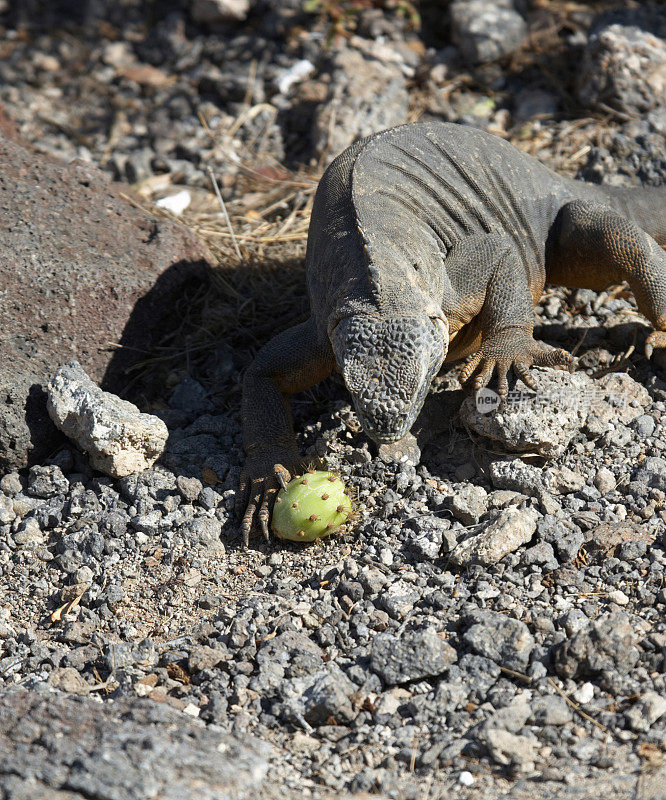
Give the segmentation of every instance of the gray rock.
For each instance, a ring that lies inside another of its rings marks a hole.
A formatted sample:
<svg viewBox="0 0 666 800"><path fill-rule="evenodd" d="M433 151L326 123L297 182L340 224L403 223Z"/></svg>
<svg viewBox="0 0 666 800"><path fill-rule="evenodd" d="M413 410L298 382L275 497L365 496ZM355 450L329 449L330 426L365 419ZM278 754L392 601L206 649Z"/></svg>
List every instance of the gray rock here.
<svg viewBox="0 0 666 800"><path fill-rule="evenodd" d="M640 438L647 438L652 436L655 430L655 418L648 414L643 414L635 419L633 422L633 427Z"/></svg>
<svg viewBox="0 0 666 800"><path fill-rule="evenodd" d="M111 672L117 669L132 666L147 668L154 666L157 662L158 655L154 643L148 638L138 643L124 642L110 644L107 649L105 656L106 665Z"/></svg>
<svg viewBox="0 0 666 800"><path fill-rule="evenodd" d="M4 495L0 495L0 525L9 524L16 518L16 514L14 510L14 505L11 498Z"/></svg>
<svg viewBox="0 0 666 800"><path fill-rule="evenodd" d="M581 490L585 484L585 477L563 465L559 465L548 471L548 485L550 489L561 494L567 494Z"/></svg>
<svg viewBox="0 0 666 800"><path fill-rule="evenodd" d="M481 487L471 484L467 484L455 493L451 505L451 510L454 516L458 519L465 525L472 525L478 523L481 518L488 510L488 497L486 491Z"/></svg>
<svg viewBox="0 0 666 800"><path fill-rule="evenodd" d="M492 759L498 764L506 766L511 766L523 772L531 772L534 768L534 764L538 743L535 738L517 735L501 729L489 729L485 735L485 743Z"/></svg>
<svg viewBox="0 0 666 800"><path fill-rule="evenodd" d="M591 676L607 671L614 670L624 676L636 663L639 657L636 641L637 637L631 625L630 619L623 611L604 615L576 633L569 639L562 642L554 651L554 661L556 670L561 677L572 678Z"/></svg>
<svg viewBox="0 0 666 800"><path fill-rule="evenodd" d="M639 543L648 544L654 541L654 534L647 526L626 521L617 523L608 523L596 526L587 533L586 550L600 561L616 553L621 546L627 543Z"/></svg>
<svg viewBox="0 0 666 800"><path fill-rule="evenodd" d="M170 407L174 409L186 412L193 415L199 415L209 412L213 409L213 405L208 397L208 393L200 383L191 377L187 376L177 385L171 395L169 402Z"/></svg>
<svg viewBox="0 0 666 800"><path fill-rule="evenodd" d="M554 550L550 543L543 541L525 550L521 558L521 563L527 566L536 565L542 566L544 570L555 570L558 566L558 561L555 557Z"/></svg>
<svg viewBox="0 0 666 800"><path fill-rule="evenodd" d="M191 537L200 542L206 547L216 549L222 549L223 545L220 538L221 537L222 523L215 517L209 517L198 517L187 522L182 526L181 531L185 536Z"/></svg>
<svg viewBox="0 0 666 800"><path fill-rule="evenodd" d="M409 547L415 554L425 559L434 560L443 552L447 552L455 546L456 542L455 534L451 527L450 521L436 514L420 516L411 522L415 529L415 536L410 538Z"/></svg>
<svg viewBox="0 0 666 800"><path fill-rule="evenodd" d="M649 730L652 725L666 714L666 697L653 691L646 691L629 710L624 713L625 720L631 729L636 732L645 732Z"/></svg>
<svg viewBox="0 0 666 800"><path fill-rule="evenodd" d="M267 775L270 746L248 737L242 740L224 734L218 729L190 722L187 716L164 705L142 700L99 703L89 697L74 697L52 692L32 692L20 688L7 690L0 698L0 776L14 776L18 781L17 792L9 791L11 797L26 797L18 786L30 787L30 796L69 800L95 797L99 800L177 800L193 796L206 800L254 797Z"/></svg>
<svg viewBox="0 0 666 800"><path fill-rule="evenodd" d="M591 414L598 420L615 424L629 425L632 421L641 416L645 408L650 405L651 399L647 389L625 372L612 372L594 382L589 393Z"/></svg>
<svg viewBox="0 0 666 800"><path fill-rule="evenodd" d="M603 496L615 490L616 486L616 479L612 472L607 467L602 467L597 472L594 478L594 485ZM649 419L653 419L650 416Z"/></svg>
<svg viewBox="0 0 666 800"><path fill-rule="evenodd" d="M78 670L71 666L66 667L58 667L52 670L49 676L48 682L51 687L73 694L82 694L87 693L89 687L85 680L80 674Z"/></svg>
<svg viewBox="0 0 666 800"><path fill-rule="evenodd" d="M305 634L297 631L285 631L262 645L257 655L257 664L276 663L289 669L292 676L308 675L319 670L324 666L323 653L320 647Z"/></svg>
<svg viewBox="0 0 666 800"><path fill-rule="evenodd" d="M0 490L6 495L11 497L21 492L23 488L23 486L20 475L15 472L9 472L0 478Z"/></svg>
<svg viewBox="0 0 666 800"><path fill-rule="evenodd" d="M585 424L589 411L589 396L594 383L588 376L581 372L572 374L561 370L538 371L533 371L538 387L536 394L517 381L516 395L510 394L504 406L488 413L481 413L473 397L468 397L461 406L460 414L464 424L477 434L498 443L508 451L537 453L545 457L557 457L565 451L572 439Z"/></svg>
<svg viewBox="0 0 666 800"><path fill-rule="evenodd" d="M501 666L520 671L526 667L535 644L534 638L525 624L520 621L499 613L490 611L479 611L472 615L473 623L464 634L463 638L467 645L476 653L490 659Z"/></svg>
<svg viewBox="0 0 666 800"><path fill-rule="evenodd" d="M136 406L109 393L103 391L91 381L78 362L74 361L59 368L48 384L48 413L58 428L88 454L92 467L114 477L120 477L141 472L152 465L163 451L168 435L167 427L157 416L142 414Z"/></svg>
<svg viewBox="0 0 666 800"><path fill-rule="evenodd" d="M37 520L33 516L21 522L13 536L14 543L21 548L30 550L42 544L46 541L46 536L41 530Z"/></svg>
<svg viewBox="0 0 666 800"><path fill-rule="evenodd" d="M520 48L527 36L528 30L524 19L515 9L513 0L455 0L450 7L452 33L453 39L460 49L465 59L475 63L492 61L509 54Z"/></svg>
<svg viewBox="0 0 666 800"><path fill-rule="evenodd" d="M429 627L420 630L404 633L400 637L390 634L381 634L374 637L372 645L370 664L373 671L380 675L388 686L440 675L457 657L454 648L444 641L434 628Z"/></svg>
<svg viewBox="0 0 666 800"><path fill-rule="evenodd" d="M297 722L304 720L310 725L315 726L334 723L342 724L352 721L356 714L350 699L356 690L355 686L335 664L330 664L318 672L284 682L281 690L286 697L284 705L286 714Z"/></svg>
<svg viewBox="0 0 666 800"><path fill-rule="evenodd" d="M530 706L532 723L539 726L552 725L565 725L572 721L573 715L571 708L564 699L558 696L546 696L544 697L538 697L531 702Z"/></svg>
<svg viewBox="0 0 666 800"><path fill-rule="evenodd" d="M222 645L211 647L202 645L193 648L188 657L188 670L192 675L205 669L212 669L229 660L230 655L228 649Z"/></svg>
<svg viewBox="0 0 666 800"><path fill-rule="evenodd" d="M120 196L123 189L110 183L104 174L79 160L69 165L0 136L0 159L3 164L3 181L0 187L2 253L0 259L3 330L11 332L0 345L0 469L21 469L51 451L60 437L47 414L45 385L56 364L76 356L90 376L110 391L122 391L127 383L127 370L156 344L171 325L174 302L189 279L205 280L207 251L184 226L164 220L150 219L144 211L134 208ZM123 345L111 350L110 343Z"/></svg>
<svg viewBox="0 0 666 800"><path fill-rule="evenodd" d="M201 481L196 478L190 478L179 475L177 478L177 485L180 492L184 499L190 502L196 501L200 494L203 487Z"/></svg>
<svg viewBox="0 0 666 800"><path fill-rule="evenodd" d="M497 518L493 521L480 533L458 544L449 557L454 564L461 566L472 563L476 563L486 566L497 563L508 554L530 541L535 531L538 515L533 509L520 510L512 507L501 511Z"/></svg>
<svg viewBox="0 0 666 800"><path fill-rule="evenodd" d="M551 515L546 515L538 521L537 526L538 535L545 542L550 544L554 549L557 558L560 563L569 563L576 558L585 540L582 531L570 519L557 518Z"/></svg>
<svg viewBox="0 0 666 800"><path fill-rule="evenodd" d="M531 715L531 711L530 706L525 699L518 697L508 705L492 713L480 726L479 732L483 737L483 733L491 729L506 730L513 733L517 733L520 729L524 727Z"/></svg>
<svg viewBox="0 0 666 800"><path fill-rule="evenodd" d="M568 636L570 637L580 630L584 628L589 624L590 620L582 610L578 609L573 609L559 618L558 622Z"/></svg>
<svg viewBox="0 0 666 800"><path fill-rule="evenodd" d="M410 584L402 580L398 580L391 584L379 598L380 605L393 617L398 619L403 617L411 611L415 604L420 598L419 592Z"/></svg>
<svg viewBox="0 0 666 800"><path fill-rule="evenodd" d="M329 93L325 102L321 104L315 115L313 132L315 153L329 162L354 141L377 131L407 122L409 102L405 78L399 66L379 60L350 47L344 47L333 56ZM377 102L378 97L382 97L382 103Z"/></svg>
<svg viewBox="0 0 666 800"><path fill-rule="evenodd" d="M518 458L496 459L490 463L490 476L493 486L498 489L511 490L529 496L540 497L545 490L547 484L545 476L541 469L526 463Z"/></svg>
<svg viewBox="0 0 666 800"><path fill-rule="evenodd" d="M42 498L48 498L66 492L69 487L69 483L58 466L52 465L48 466L33 466L29 471L27 494Z"/></svg>
<svg viewBox="0 0 666 800"><path fill-rule="evenodd" d="M663 104L666 91L666 43L649 31L633 25L612 24L593 33L585 49L578 77L578 96L583 105L597 107L608 106L629 114L643 114Z"/></svg>
<svg viewBox="0 0 666 800"><path fill-rule="evenodd" d="M649 487L666 491L666 459L658 457L648 457L636 470L634 474L634 480L644 484Z"/></svg>

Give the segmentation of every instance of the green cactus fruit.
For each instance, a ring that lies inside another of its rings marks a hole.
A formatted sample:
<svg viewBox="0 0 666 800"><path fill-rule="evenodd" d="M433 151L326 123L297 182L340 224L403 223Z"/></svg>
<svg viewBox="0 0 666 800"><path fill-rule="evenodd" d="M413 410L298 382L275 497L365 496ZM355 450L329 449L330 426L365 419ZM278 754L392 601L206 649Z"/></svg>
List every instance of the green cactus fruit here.
<svg viewBox="0 0 666 800"><path fill-rule="evenodd" d="M285 489L281 489L277 496L272 515L272 529L278 538L294 541L310 542L318 538L329 535L339 529L351 514L351 501L341 480L331 472L323 471L312 471L292 480Z"/></svg>

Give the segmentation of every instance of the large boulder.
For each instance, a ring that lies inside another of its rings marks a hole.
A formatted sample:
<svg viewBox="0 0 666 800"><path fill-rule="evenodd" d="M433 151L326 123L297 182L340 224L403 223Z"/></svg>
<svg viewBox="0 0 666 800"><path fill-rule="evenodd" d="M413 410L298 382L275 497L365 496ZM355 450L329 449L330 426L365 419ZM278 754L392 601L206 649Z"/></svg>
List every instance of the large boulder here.
<svg viewBox="0 0 666 800"><path fill-rule="evenodd" d="M92 382L77 361L61 366L49 383L47 407L50 416L58 428L88 454L93 467L113 477L122 477L140 472L152 466L163 451L168 437L168 428L162 420L150 414L141 413L136 406L110 393L104 392Z"/></svg>
<svg viewBox="0 0 666 800"><path fill-rule="evenodd" d="M459 48L464 58L471 63L481 63L490 62L512 53L520 48L528 36L528 28L525 20L515 8L514 0L455 0L450 6L451 29L453 41Z"/></svg>
<svg viewBox="0 0 666 800"><path fill-rule="evenodd" d="M111 703L100 703L89 697L72 697L61 692L31 691L16 687L0 693L0 796L4 798L38 798L54 800L81 800L94 797L98 800L174 800L196 796L201 800L241 799L256 796L261 789L268 771L272 749L270 745L248 736L239 738L226 734L214 726L206 727L168 706L145 700L129 701L121 698Z"/></svg>
<svg viewBox="0 0 666 800"><path fill-rule="evenodd" d="M655 7L620 9L600 15L593 25L590 37L584 52L578 75L578 96L583 105L602 109L610 107L627 114L639 116L665 105L666 81L666 9Z"/></svg>
<svg viewBox="0 0 666 800"><path fill-rule="evenodd" d="M127 369L147 352L174 321L174 304L189 281L204 279L209 258L205 247L183 227L167 221L159 221L122 199L123 187L111 183L99 170L80 162L66 164L39 155L17 141L0 135L0 285L0 308L4 333L0 339L0 469L22 468L52 448L57 433L46 412L44 385L57 366L76 358L91 378L108 390L123 393Z"/></svg>
<svg viewBox="0 0 666 800"><path fill-rule="evenodd" d="M341 152L355 141L378 131L407 122L409 103L406 79L399 64L373 57L370 52L363 53L348 46L334 54L332 58L330 84L325 102L321 103L314 117L313 130L315 154L328 164Z"/></svg>

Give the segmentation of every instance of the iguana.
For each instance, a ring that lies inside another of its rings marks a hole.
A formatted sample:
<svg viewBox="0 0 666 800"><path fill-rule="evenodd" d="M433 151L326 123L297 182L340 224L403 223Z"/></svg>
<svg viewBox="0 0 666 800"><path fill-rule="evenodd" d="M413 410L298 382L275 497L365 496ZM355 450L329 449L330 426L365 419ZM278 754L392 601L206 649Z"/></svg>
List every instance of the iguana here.
<svg viewBox="0 0 666 800"><path fill-rule="evenodd" d="M666 244L666 192L658 187L629 189L591 184L563 177L497 136L463 125L429 122L408 124L374 134L351 145L326 170L316 192L307 242L306 266L311 315L308 320L279 334L260 350L244 377L242 418L246 463L241 479L242 531L246 544L256 517L267 538L270 510L278 486L303 465L295 442L288 397L325 379L334 370L340 370L365 433L378 443L394 442L407 435L442 364L472 355L460 377L478 390L496 376L498 394L507 395L509 369L534 389L529 366L570 365L573 357L568 353L533 340L533 311L547 283L598 290L628 280L641 311L657 329L647 337L646 354L666 346L666 255L659 245Z"/></svg>

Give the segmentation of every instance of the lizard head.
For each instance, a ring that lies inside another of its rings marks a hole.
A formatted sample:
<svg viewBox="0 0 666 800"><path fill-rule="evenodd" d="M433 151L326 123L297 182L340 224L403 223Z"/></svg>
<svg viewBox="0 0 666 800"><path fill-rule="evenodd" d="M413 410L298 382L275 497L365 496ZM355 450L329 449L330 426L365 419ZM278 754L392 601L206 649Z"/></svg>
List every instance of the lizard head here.
<svg viewBox="0 0 666 800"><path fill-rule="evenodd" d="M397 441L407 434L418 416L433 378L438 373L448 349L448 324L444 316L402 317L380 318L365 314L358 314L341 319L331 333L331 339L337 363L354 403L357 414L366 433L379 444Z"/></svg>

